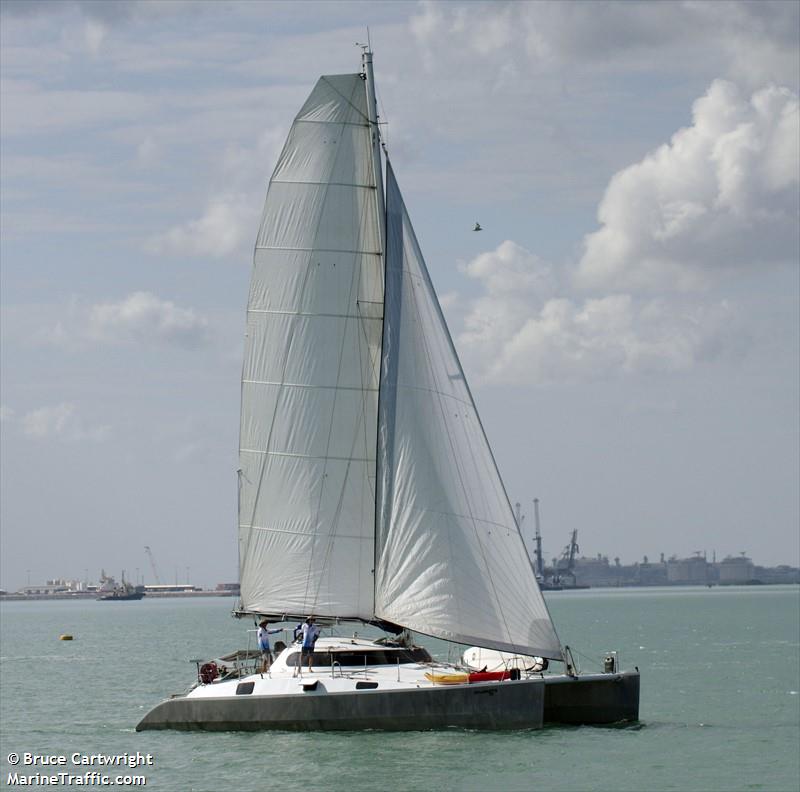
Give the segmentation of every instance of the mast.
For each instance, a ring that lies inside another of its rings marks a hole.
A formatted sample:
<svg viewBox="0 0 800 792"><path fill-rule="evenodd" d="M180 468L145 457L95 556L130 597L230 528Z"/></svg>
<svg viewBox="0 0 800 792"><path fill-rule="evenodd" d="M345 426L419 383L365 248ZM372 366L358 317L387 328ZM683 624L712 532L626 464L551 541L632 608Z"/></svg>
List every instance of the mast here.
<svg viewBox="0 0 800 792"><path fill-rule="evenodd" d="M382 299L384 303L382 314L385 318L385 292L387 272L386 227L386 215L380 151L380 138L377 117L377 108L371 47L369 43L362 51L362 65L366 83L367 99L367 113L371 131L373 172L375 180L377 219L379 232L379 248L382 258L380 266L383 289ZM378 368L378 396L377 413L378 425L376 435L375 458L375 486L374 490L375 500L373 524L373 608L378 564L378 526L381 514L380 491L381 472L379 468L381 435L380 427L381 405L380 393L382 389L383 367L382 362L385 337L385 322L382 322L380 364Z"/></svg>
<svg viewBox="0 0 800 792"><path fill-rule="evenodd" d="M362 54L362 63L366 80L368 117L371 128L372 138L372 159L376 188L377 207L380 247L385 268L386 253L385 240L385 211L384 190L380 152L380 140L372 58L373 54L371 49L366 49Z"/></svg>

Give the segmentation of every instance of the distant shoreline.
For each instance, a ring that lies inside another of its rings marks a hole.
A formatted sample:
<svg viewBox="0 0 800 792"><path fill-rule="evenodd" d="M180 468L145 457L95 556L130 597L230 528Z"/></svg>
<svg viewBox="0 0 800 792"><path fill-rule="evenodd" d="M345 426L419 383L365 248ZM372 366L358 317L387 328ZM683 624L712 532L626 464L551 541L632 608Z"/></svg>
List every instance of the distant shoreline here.
<svg viewBox="0 0 800 792"><path fill-rule="evenodd" d="M30 595L13 593L0 595L0 601L13 601L74 600L98 601L98 592L67 592L68 593ZM238 592L209 590L201 591L169 592L147 592L144 598L175 598L220 597L239 597Z"/></svg>
<svg viewBox="0 0 800 792"><path fill-rule="evenodd" d="M759 583L727 583L710 585L699 583L686 583L659 585L588 586L572 588L568 587L555 591L545 590L545 594L579 591L607 592L611 591L634 590L638 591L660 589L713 588L729 589L734 588L742 588L755 589L774 586L799 586L797 582L781 582ZM15 602L32 601L75 600L97 601L97 592L71 592L69 593L29 595L15 593L5 594L0 594L0 602L11 601ZM197 598L210 597L239 597L238 592L208 590L198 591L166 592L149 592L145 595L145 599Z"/></svg>

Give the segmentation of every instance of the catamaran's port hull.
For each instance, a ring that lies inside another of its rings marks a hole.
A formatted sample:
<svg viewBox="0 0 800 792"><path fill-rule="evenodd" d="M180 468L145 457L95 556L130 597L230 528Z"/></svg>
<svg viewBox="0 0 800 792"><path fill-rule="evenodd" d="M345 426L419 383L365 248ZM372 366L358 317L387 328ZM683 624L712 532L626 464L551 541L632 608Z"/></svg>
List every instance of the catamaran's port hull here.
<svg viewBox="0 0 800 792"><path fill-rule="evenodd" d="M242 730L333 731L338 730L362 730L411 731L453 727L496 730L505 729L539 729L543 723L545 685L541 679L452 686L440 686L388 691L368 690L328 694L323 687L300 694L265 696L242 696L218 698L182 696L164 701L147 714L136 727L136 731L160 729L219 731Z"/></svg>
<svg viewBox="0 0 800 792"><path fill-rule="evenodd" d="M545 677L544 720L546 724L571 724L598 725L639 721L639 703L640 675L637 670L617 673L584 675L574 678L565 676Z"/></svg>

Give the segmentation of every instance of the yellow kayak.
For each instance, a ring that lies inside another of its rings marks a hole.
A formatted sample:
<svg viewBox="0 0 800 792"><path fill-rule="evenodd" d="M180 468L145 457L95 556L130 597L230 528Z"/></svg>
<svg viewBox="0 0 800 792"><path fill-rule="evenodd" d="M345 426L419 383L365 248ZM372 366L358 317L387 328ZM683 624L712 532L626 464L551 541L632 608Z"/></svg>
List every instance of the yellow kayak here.
<svg viewBox="0 0 800 792"><path fill-rule="evenodd" d="M468 684L469 676L467 672L445 673L438 673L426 672L424 677L435 684L447 685L464 684Z"/></svg>

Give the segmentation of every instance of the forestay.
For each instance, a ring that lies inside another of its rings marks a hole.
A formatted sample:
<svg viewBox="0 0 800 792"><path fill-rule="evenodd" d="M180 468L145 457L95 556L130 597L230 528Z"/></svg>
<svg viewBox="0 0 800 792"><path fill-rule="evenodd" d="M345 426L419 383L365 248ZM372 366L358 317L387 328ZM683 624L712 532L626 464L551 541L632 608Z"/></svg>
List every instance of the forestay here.
<svg viewBox="0 0 800 792"><path fill-rule="evenodd" d="M379 424L379 518L377 528L375 611L378 617L445 640L558 659L562 658L560 645L540 591L416 239L391 167L387 166L387 258Z"/></svg>
<svg viewBox="0 0 800 792"><path fill-rule="evenodd" d="M382 325L382 268L365 83L358 74L322 77L296 118L270 182L256 246L249 299L241 398L239 509L239 545L242 610L268 614L315 614L333 617L370 619L373 615L375 472L378 373Z"/></svg>

